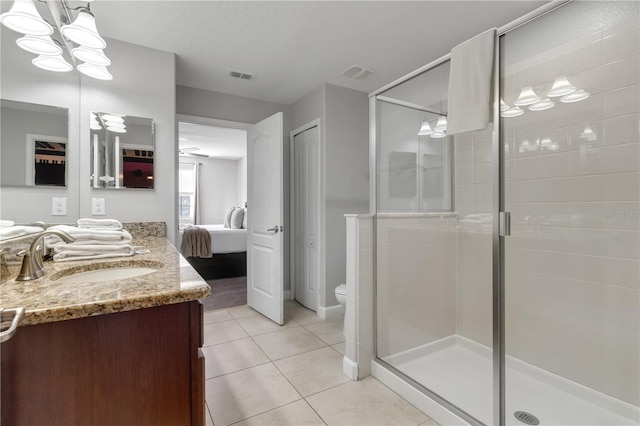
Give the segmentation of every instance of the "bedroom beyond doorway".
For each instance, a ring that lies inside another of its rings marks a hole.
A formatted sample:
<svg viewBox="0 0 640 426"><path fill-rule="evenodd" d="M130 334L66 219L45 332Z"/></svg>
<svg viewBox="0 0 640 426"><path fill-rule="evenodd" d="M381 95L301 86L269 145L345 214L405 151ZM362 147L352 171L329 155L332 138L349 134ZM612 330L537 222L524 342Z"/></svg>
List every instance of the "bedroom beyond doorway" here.
<svg viewBox="0 0 640 426"><path fill-rule="evenodd" d="M246 293L247 207L247 133L242 123L226 123L206 118L190 117L178 121L179 137L178 145L179 163L178 190L179 234L177 245L187 260L211 286L212 294L204 303L209 310L246 304Z"/></svg>

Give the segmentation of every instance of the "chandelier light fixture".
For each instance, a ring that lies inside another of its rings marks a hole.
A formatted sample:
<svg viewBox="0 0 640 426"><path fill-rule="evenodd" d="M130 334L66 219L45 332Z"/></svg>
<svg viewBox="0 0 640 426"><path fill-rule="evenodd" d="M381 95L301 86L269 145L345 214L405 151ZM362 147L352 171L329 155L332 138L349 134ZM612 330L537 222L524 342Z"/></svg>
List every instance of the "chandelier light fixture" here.
<svg viewBox="0 0 640 426"><path fill-rule="evenodd" d="M33 65L42 69L57 72L67 72L72 71L74 67L65 57L64 46L68 50L69 58L79 72L90 77L103 80L113 80L112 76L106 68L111 62L104 53L102 49L106 48L106 43L97 30L95 19L89 5L71 8L65 0L59 0L54 3L59 7L48 6L52 15L57 14L54 10L58 8L61 12L59 16L54 16L54 26L42 18L32 0L15 0L9 11L0 15L0 21L5 27L25 35L16 41L17 45L24 50L39 56L32 60ZM51 37L54 33L54 27L59 35L60 40Z"/></svg>
<svg viewBox="0 0 640 426"><path fill-rule="evenodd" d="M447 136L446 132L447 126L447 121L446 116L438 116L433 128L427 119L422 121L420 129L418 133L419 136L429 136L436 139L443 138Z"/></svg>

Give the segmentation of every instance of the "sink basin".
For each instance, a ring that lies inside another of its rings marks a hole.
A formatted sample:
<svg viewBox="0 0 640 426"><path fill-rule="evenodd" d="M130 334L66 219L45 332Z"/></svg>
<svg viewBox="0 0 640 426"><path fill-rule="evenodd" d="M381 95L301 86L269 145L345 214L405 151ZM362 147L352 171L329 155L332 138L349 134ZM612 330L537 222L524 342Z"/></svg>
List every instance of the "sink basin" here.
<svg viewBox="0 0 640 426"><path fill-rule="evenodd" d="M106 267L108 268L66 274L59 278L55 279L56 282L63 283L103 282L133 278L149 274L158 270L160 268L149 267L151 266L121 265L123 266Z"/></svg>

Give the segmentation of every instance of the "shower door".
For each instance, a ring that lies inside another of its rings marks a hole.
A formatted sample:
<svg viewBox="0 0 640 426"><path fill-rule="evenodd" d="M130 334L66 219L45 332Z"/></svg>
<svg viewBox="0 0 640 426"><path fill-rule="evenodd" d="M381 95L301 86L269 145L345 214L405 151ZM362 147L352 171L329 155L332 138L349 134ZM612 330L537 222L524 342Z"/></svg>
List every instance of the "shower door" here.
<svg viewBox="0 0 640 426"><path fill-rule="evenodd" d="M470 422L493 424L492 309L492 156L493 126L481 131L450 137L446 133L447 95L450 62L444 61L419 75L377 95L374 105L376 117L376 213L375 217L376 245L376 349L378 359L395 372Z"/></svg>
<svg viewBox="0 0 640 426"><path fill-rule="evenodd" d="M640 214L640 131L638 2L573 2L504 35L501 42L502 110L502 141L505 147L505 209L511 212L511 236L505 238L506 424L531 424L537 419L542 424L567 425L615 425L638 424L638 405L640 398L640 293Z"/></svg>

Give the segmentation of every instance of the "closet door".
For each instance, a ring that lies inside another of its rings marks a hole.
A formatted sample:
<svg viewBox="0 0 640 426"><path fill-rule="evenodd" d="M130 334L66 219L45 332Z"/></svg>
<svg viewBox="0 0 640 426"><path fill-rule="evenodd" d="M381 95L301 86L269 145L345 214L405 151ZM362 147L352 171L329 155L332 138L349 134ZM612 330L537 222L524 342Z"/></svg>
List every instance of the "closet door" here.
<svg viewBox="0 0 640 426"><path fill-rule="evenodd" d="M318 168L319 160L319 128L315 126L294 136L294 177L294 199L295 207L294 211L295 243L295 266L294 271L295 299L307 308L316 311L318 306L318 223L319 172Z"/></svg>

